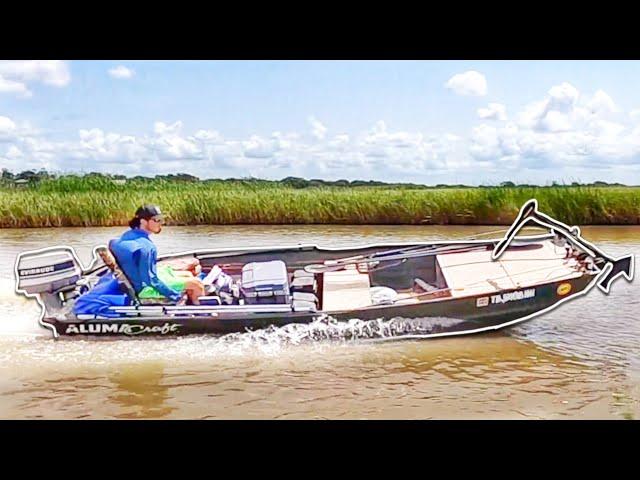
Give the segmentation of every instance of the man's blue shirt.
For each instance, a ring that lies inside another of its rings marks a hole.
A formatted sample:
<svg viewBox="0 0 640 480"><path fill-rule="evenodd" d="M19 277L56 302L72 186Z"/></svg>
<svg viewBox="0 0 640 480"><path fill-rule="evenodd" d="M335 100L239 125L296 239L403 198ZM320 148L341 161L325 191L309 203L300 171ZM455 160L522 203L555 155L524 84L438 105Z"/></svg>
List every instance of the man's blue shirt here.
<svg viewBox="0 0 640 480"><path fill-rule="evenodd" d="M162 295L172 300L177 301L181 299L181 293L174 290L169 287L159 279L156 271L157 255L157 249L154 243L150 239L148 233L141 229L135 228L127 231L118 239L114 240L109 244L120 266L131 282L137 294L145 287L149 286L153 287Z"/></svg>

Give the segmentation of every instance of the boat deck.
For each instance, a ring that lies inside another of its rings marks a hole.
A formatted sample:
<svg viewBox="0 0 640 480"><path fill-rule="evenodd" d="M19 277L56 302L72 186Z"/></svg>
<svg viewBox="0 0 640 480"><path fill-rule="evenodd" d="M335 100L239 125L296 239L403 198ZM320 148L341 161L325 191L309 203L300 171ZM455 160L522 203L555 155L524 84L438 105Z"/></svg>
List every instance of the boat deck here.
<svg viewBox="0 0 640 480"><path fill-rule="evenodd" d="M491 260L491 251L473 251L461 253L442 254L437 256L440 271L451 290L452 297L459 297L482 294L492 294L501 290L522 288L561 279L577 278L581 275L579 262L575 257L565 258L567 252L564 248L557 246L550 241L545 241L537 244L539 248L520 250L508 250L497 260Z"/></svg>

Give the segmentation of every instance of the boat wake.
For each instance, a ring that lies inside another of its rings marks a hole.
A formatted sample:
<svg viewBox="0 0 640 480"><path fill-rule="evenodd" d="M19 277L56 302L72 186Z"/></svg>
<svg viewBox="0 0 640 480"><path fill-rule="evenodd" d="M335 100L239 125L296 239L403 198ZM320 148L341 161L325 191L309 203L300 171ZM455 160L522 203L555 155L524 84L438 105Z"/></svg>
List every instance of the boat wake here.
<svg viewBox="0 0 640 480"><path fill-rule="evenodd" d="M46 330L43 335L18 335L0 334L0 369L37 368L39 372L50 371L59 372L62 365L67 373L77 368L86 372L86 368L119 368L118 365L138 365L156 362L184 367L213 363L219 368L237 369L240 362L260 362L269 357L271 367L280 368L293 359L297 362L303 357L314 356L316 363L327 356L335 360L337 356L346 355L350 357L371 342L398 340L405 338L416 338L423 334L427 325L445 324L456 320L441 318L418 319L364 320L354 319L345 322L327 317L308 324L291 324L281 327L273 326L265 329L229 334L218 337L210 335L193 335L171 338L150 337L144 338L98 337L52 339ZM31 325L38 330L36 315L31 316ZM142 342L137 346L131 342Z"/></svg>
<svg viewBox="0 0 640 480"><path fill-rule="evenodd" d="M238 344L243 343L261 345L296 345L314 342L333 341L375 341L396 340L409 337L414 338L426 337L435 333L442 328L450 328L461 320L441 317L437 318L418 318L410 319L399 317L388 320L379 319L369 320L352 319L348 321L338 321L330 315L308 324L291 324L280 327L272 326L260 330L229 334L220 338L220 342Z"/></svg>
<svg viewBox="0 0 640 480"><path fill-rule="evenodd" d="M34 301L15 293L13 281L8 279L0 279L0 336L40 336L51 336L51 333L41 327L38 322L41 312L41 307Z"/></svg>

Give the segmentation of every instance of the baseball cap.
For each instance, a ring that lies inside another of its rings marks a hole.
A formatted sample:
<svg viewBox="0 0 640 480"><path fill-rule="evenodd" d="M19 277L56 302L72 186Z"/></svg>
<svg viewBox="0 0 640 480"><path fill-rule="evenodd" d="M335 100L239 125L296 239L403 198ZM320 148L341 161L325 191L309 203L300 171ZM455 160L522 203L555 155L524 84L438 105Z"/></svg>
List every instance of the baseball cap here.
<svg viewBox="0 0 640 480"><path fill-rule="evenodd" d="M163 215L160 209L157 205L144 205L136 210L135 216L140 219L145 219L147 220L153 217L158 217L163 218Z"/></svg>

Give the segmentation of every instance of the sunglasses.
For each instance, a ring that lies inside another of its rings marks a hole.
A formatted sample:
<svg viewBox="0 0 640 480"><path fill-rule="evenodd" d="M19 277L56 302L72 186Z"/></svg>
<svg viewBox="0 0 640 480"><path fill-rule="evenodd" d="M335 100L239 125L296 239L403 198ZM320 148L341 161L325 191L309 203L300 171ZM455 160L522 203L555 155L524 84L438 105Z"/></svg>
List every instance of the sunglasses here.
<svg viewBox="0 0 640 480"><path fill-rule="evenodd" d="M152 220L158 223L163 224L164 224L164 219L160 218L151 217L149 220L151 221Z"/></svg>

